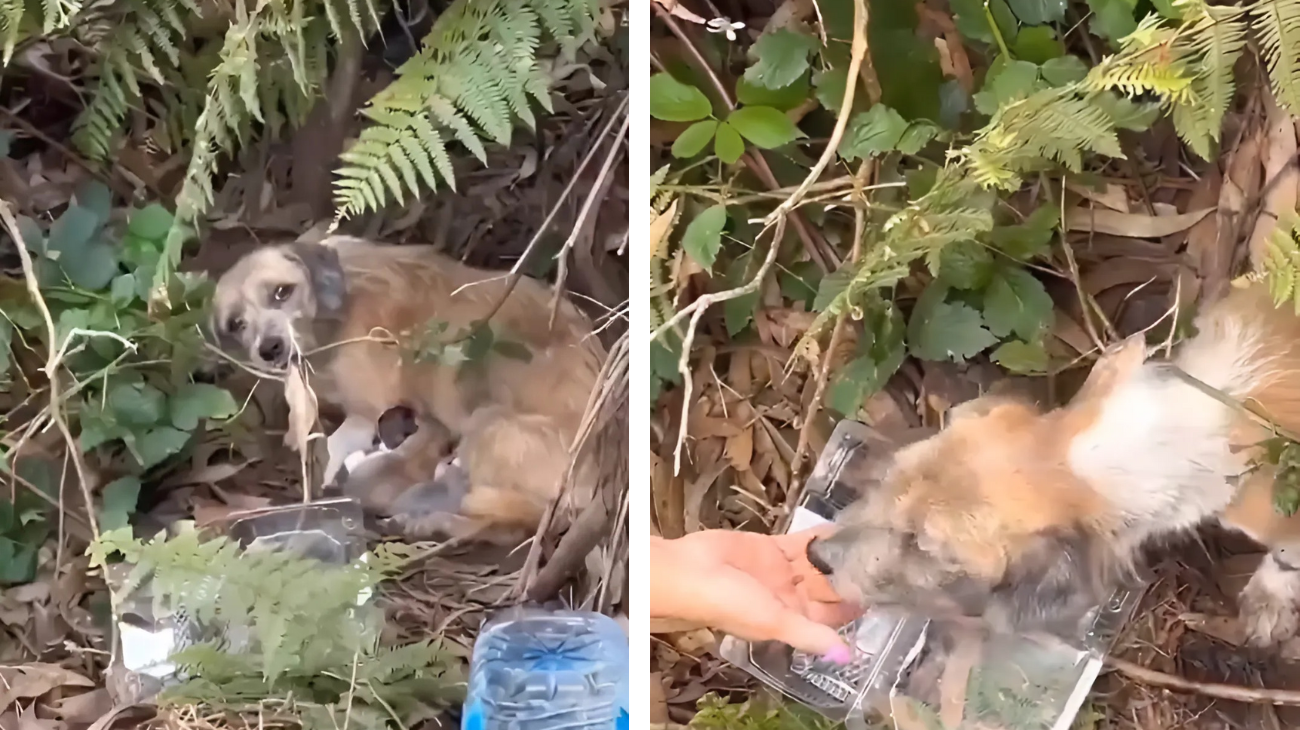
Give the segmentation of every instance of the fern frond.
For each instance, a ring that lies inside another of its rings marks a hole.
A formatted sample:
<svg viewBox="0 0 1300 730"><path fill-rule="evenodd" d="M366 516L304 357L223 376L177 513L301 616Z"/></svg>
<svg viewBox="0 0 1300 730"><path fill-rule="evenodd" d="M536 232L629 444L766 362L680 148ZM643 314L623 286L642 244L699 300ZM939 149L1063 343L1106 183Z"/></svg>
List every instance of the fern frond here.
<svg viewBox="0 0 1300 730"><path fill-rule="evenodd" d="M1297 287L1297 279L1300 275L1300 216L1292 212L1279 220L1276 228L1268 239L1259 273L1266 282L1275 304L1279 307L1288 302L1292 302L1296 313L1300 316L1300 287Z"/></svg>
<svg viewBox="0 0 1300 730"><path fill-rule="evenodd" d="M592 30L596 16L590 0L456 0L439 17L421 45L423 50L400 67L393 83L370 100L363 112L373 123L365 129L336 172L335 195L338 219L381 208L391 197L402 203L407 192L419 195L416 183L434 189L439 176L455 189L453 170L446 148L447 137L454 138L481 161L488 159L482 139L509 146L516 121L535 126L531 99L550 109L548 81L535 58L544 34L561 41Z"/></svg>
<svg viewBox="0 0 1300 730"><path fill-rule="evenodd" d="M90 102L74 121L72 141L75 147L92 160L101 161L110 157L125 120L128 109L127 93L113 68L105 63L102 67L94 95Z"/></svg>
<svg viewBox="0 0 1300 730"><path fill-rule="evenodd" d="M21 26L26 10L26 3L22 0L0 0L0 41L3 45L3 56L0 65L7 66L11 59L20 36Z"/></svg>
<svg viewBox="0 0 1300 730"><path fill-rule="evenodd" d="M1271 84L1277 100L1294 115L1300 115L1300 0L1260 0L1250 7L1251 24L1257 31Z"/></svg>

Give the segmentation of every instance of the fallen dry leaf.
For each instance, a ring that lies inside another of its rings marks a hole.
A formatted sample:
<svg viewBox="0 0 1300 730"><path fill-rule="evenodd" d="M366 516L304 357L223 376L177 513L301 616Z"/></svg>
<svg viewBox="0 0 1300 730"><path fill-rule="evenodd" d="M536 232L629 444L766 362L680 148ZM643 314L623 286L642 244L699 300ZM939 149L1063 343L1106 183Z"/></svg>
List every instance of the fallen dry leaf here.
<svg viewBox="0 0 1300 730"><path fill-rule="evenodd" d="M1066 211L1067 230L1111 234L1135 238L1158 238L1187 229L1213 211L1213 206L1183 214L1155 216L1137 213L1124 213L1110 209L1080 206Z"/></svg>
<svg viewBox="0 0 1300 730"><path fill-rule="evenodd" d="M1118 212L1127 213L1131 212L1130 201L1124 186L1116 183L1106 183L1100 189L1068 180L1065 185L1068 191Z"/></svg>
<svg viewBox="0 0 1300 730"><path fill-rule="evenodd" d="M651 259L660 257L663 250L663 244L671 231L677 217L677 211L679 199L674 199L663 213L654 216L649 225L649 250Z"/></svg>
<svg viewBox="0 0 1300 730"><path fill-rule="evenodd" d="M650 677L650 716L649 720L651 724L663 724L669 722L668 704L664 687L665 675L660 672L651 672Z"/></svg>
<svg viewBox="0 0 1300 730"><path fill-rule="evenodd" d="M285 385L285 398L289 408L289 426L285 436L285 444L301 454L308 454L308 444L312 437L312 431L318 418L318 403L315 393L310 389L300 368L296 365L291 365L287 374Z"/></svg>
<svg viewBox="0 0 1300 730"><path fill-rule="evenodd" d="M56 688L66 686L95 687L94 682L81 675L57 665L37 662L18 666L0 667L0 707L7 707L16 700L39 697Z"/></svg>
<svg viewBox="0 0 1300 730"><path fill-rule="evenodd" d="M727 439L725 454L728 460L737 471L748 471L753 460L754 448L754 436L752 428L744 428L736 435Z"/></svg>
<svg viewBox="0 0 1300 730"><path fill-rule="evenodd" d="M54 710L59 718L68 722L83 724L91 724L111 711L113 707L113 702L107 688L100 688L95 690L62 699L54 705Z"/></svg>

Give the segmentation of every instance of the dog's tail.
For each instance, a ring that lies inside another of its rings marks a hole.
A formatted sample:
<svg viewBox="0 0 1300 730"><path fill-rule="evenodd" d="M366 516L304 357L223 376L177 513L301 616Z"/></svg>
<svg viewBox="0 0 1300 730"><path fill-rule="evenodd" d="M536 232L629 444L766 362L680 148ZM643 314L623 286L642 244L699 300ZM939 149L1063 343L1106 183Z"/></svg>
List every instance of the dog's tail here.
<svg viewBox="0 0 1300 730"><path fill-rule="evenodd" d="M1197 334L1182 347L1175 363L1191 376L1240 402L1250 404L1277 425L1292 432L1300 432L1300 317L1291 305L1276 306L1265 283L1257 282L1233 287L1223 299L1207 308L1196 320Z"/></svg>

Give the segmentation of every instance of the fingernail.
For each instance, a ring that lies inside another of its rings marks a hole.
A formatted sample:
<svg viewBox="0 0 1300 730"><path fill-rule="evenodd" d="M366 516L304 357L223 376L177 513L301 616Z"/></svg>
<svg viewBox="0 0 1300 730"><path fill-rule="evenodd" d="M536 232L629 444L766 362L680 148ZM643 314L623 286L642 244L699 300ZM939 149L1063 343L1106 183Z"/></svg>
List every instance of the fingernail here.
<svg viewBox="0 0 1300 730"><path fill-rule="evenodd" d="M840 645L832 648L821 657L825 660L838 665L846 665L852 661L852 652L846 645Z"/></svg>

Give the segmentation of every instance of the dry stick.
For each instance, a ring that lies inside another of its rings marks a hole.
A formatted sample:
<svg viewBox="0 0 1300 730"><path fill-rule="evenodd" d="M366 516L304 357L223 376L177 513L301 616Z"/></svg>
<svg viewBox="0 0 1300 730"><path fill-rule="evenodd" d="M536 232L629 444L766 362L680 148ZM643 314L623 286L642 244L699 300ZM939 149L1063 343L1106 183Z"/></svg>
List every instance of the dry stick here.
<svg viewBox="0 0 1300 730"><path fill-rule="evenodd" d="M1203 696L1253 704L1264 704L1294 706L1300 706L1300 691L1254 688L1218 683L1197 682L1140 666L1128 661L1108 656L1106 665L1137 681L1147 685L1178 691L1198 694Z"/></svg>
<svg viewBox="0 0 1300 730"><path fill-rule="evenodd" d="M58 372L57 330L49 309L41 293L27 246L8 202L0 200L0 218L14 240L21 262L27 289L42 316L46 326L48 341L47 347L48 355L44 370L48 379L51 402L58 404L61 398L61 385ZM93 536L97 539L100 533L95 513L86 466L83 461L81 450L70 430L62 409L57 406L51 410L51 416L64 439L71 456L85 503L86 517Z"/></svg>
<svg viewBox="0 0 1300 730"><path fill-rule="evenodd" d="M729 111L734 111L735 105L720 78L691 39L669 13L656 5L655 9L673 34L682 42L696 63L711 81ZM809 227L803 217L797 212L790 212L796 231L809 254L824 273L831 270L828 257L833 255L825 241ZM745 158L749 160L749 164L763 183L771 189L778 189L780 185L761 153L757 151L745 154ZM823 246L828 250L825 254L822 250Z"/></svg>
<svg viewBox="0 0 1300 730"><path fill-rule="evenodd" d="M549 327L553 328L567 277L567 256L585 227L595 202L598 198L603 200L611 182L610 175L612 168L622 154L629 127L630 115L624 115L622 127L610 148L600 172L573 224L572 230L556 257L559 262L558 274L551 302Z"/></svg>
<svg viewBox="0 0 1300 730"><path fill-rule="evenodd" d="M0 112L27 133L43 142L63 155L66 159L80 167L102 182L119 195L129 201L133 199L135 194L135 190L118 185L112 177L105 175L82 157L9 109L4 107L0 107ZM147 187L159 197L165 196L153 186L146 183Z"/></svg>
<svg viewBox="0 0 1300 730"><path fill-rule="evenodd" d="M734 289L702 296L676 315L652 335L652 341L665 330L683 319L688 312L693 313L683 341L677 370L683 375L684 394L677 441L674 453L674 475L679 475L683 445L686 438L693 387L693 380L690 376L688 361L691 346L700 320L705 311L713 304L747 295L757 290L775 261L785 230L787 217L781 217L776 220L771 244L763 264L750 282Z"/></svg>
<svg viewBox="0 0 1300 730"><path fill-rule="evenodd" d="M791 462L791 483L796 485L810 442L812 429L818 415L828 382L831 362L834 355L838 350L843 333L847 312L841 312L837 317L826 352L822 355L822 362L818 372L813 397L800 432L795 452ZM855 178L855 216L854 239L849 261L855 264L859 261L861 253L861 242L865 232L865 202L862 198L864 177L869 165L863 161ZM782 519L783 526L787 528L795 506L804 491L801 484L797 489L793 487L787 492L785 504L785 515Z"/></svg>
<svg viewBox="0 0 1300 730"><path fill-rule="evenodd" d="M854 29L851 47L851 57L843 99L841 103L836 123L829 140L820 157L798 188L782 203L767 216L766 221L770 223L778 217L787 216L802 199L824 171L836 154L851 113L862 64L867 51L866 29L868 21L868 14L864 0L854 0Z"/></svg>
<svg viewBox="0 0 1300 730"><path fill-rule="evenodd" d="M628 105L628 97L625 93L619 105L598 133L596 142L584 157L524 251L510 271L504 291L490 310L477 324L481 325L491 320L504 304L523 275L523 267L530 257L588 165L595 157L604 140L621 114L625 113Z"/></svg>

